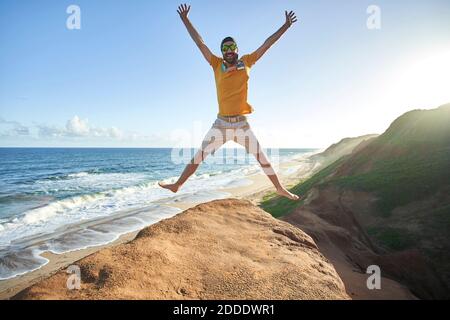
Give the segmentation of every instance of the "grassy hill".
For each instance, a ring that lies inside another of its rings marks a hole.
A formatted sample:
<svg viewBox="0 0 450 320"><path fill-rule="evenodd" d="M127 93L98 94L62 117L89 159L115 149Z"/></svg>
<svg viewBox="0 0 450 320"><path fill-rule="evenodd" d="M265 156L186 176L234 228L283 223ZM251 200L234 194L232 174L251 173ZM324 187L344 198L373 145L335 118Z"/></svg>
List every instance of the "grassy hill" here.
<svg viewBox="0 0 450 320"><path fill-rule="evenodd" d="M349 155L343 156L320 171L306 181L291 188L294 193L304 196L309 194L312 189L316 191L332 190L343 199L340 204L352 211L373 242L383 250L391 253L409 249L418 249L430 259L446 283L450 282L450 103L431 110L416 110L408 112L396 119L382 135L362 143ZM267 211L278 217L289 213L298 207L297 203L275 197L267 199L260 205ZM356 200L347 200L342 196L353 192L364 192L373 196L374 202L355 205ZM299 206L304 206L306 201L302 201Z"/></svg>
<svg viewBox="0 0 450 320"><path fill-rule="evenodd" d="M331 145L324 151L312 157L313 159L321 162L321 164L325 166L330 164L342 157L346 155L351 154L359 145L363 145L369 142L373 138L377 137L379 135L373 134L366 135L355 137L344 138L337 143Z"/></svg>

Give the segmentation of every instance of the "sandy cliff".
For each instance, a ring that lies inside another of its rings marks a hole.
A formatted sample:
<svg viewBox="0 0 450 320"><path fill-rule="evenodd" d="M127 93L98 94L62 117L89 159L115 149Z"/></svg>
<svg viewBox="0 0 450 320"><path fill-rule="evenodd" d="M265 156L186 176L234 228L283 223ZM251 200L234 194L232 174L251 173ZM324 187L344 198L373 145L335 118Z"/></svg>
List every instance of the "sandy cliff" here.
<svg viewBox="0 0 450 320"><path fill-rule="evenodd" d="M227 199L202 204L142 230L133 241L102 250L77 262L81 272L81 290L67 290L66 283L69 275L63 270L18 294L15 299L348 299L344 286L333 266L318 250L313 240L304 232L288 223L279 220L247 201Z"/></svg>

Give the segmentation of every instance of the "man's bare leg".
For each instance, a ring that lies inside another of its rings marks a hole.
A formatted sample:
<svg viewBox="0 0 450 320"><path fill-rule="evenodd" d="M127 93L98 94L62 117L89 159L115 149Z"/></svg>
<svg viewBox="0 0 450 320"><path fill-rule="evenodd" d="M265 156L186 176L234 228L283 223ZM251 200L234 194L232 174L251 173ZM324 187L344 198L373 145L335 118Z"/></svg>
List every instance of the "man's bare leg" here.
<svg viewBox="0 0 450 320"><path fill-rule="evenodd" d="M253 133L249 127L245 132L244 136L236 137L234 141L245 147L248 153L252 153L258 161L264 172L268 177L276 189L277 194L292 200L296 201L300 199L300 197L290 192L280 183L279 179L272 166L270 162L267 158L258 141L256 137Z"/></svg>
<svg viewBox="0 0 450 320"><path fill-rule="evenodd" d="M179 178L175 183L171 184L164 184L160 182L158 182L159 186L163 188L167 189L175 193L179 190L179 189L187 180L198 168L200 164L200 162L196 162L195 159L201 157L203 158L203 151L201 150L200 149L191 161L191 163L187 164L184 170Z"/></svg>
<svg viewBox="0 0 450 320"><path fill-rule="evenodd" d="M206 158L209 154L214 152L220 148L227 140L226 137L220 129L212 128L207 134L202 144L201 149L195 155L190 162L185 168L178 180L172 184L165 184L161 182L158 182L159 186L169 190L176 193L179 189L187 180L191 175L195 173L199 166Z"/></svg>
<svg viewBox="0 0 450 320"><path fill-rule="evenodd" d="M300 198L299 196L294 194L290 192L283 186L281 184L277 175L262 150L261 151L256 157L263 170L275 187L278 195L282 196L295 201L299 200Z"/></svg>

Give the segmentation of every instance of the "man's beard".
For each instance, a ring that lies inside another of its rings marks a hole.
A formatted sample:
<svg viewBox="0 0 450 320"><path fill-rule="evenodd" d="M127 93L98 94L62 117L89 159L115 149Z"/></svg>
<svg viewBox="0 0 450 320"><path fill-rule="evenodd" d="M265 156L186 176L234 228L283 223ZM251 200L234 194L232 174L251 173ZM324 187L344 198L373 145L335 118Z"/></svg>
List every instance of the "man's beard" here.
<svg viewBox="0 0 450 320"><path fill-rule="evenodd" d="M232 57L228 57L225 55L224 54L224 59L227 63L231 64L235 64L236 63L238 59L238 56L235 52Z"/></svg>

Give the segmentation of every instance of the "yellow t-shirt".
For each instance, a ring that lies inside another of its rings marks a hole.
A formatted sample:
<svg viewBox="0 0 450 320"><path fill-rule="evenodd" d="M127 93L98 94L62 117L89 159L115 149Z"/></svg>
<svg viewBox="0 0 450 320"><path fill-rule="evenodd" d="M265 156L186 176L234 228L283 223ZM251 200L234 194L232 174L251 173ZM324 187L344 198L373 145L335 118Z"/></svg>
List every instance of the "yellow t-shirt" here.
<svg viewBox="0 0 450 320"><path fill-rule="evenodd" d="M252 107L247 101L248 82L250 69L256 61L256 51L255 53L244 55L240 59L244 64L244 68L238 70L234 70L226 72L223 67L223 59L214 55L212 56L210 64L214 71L217 92L217 96L219 107L219 114L223 116L229 116L249 114L253 111Z"/></svg>

